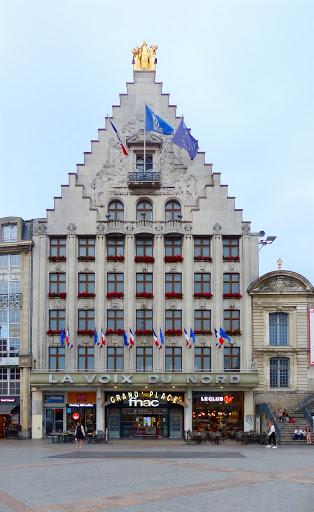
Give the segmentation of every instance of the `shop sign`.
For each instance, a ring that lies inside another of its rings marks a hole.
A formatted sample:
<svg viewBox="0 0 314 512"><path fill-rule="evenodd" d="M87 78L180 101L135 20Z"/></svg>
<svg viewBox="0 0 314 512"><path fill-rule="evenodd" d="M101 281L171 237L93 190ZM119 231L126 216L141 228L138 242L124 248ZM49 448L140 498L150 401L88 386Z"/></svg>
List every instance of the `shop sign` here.
<svg viewBox="0 0 314 512"><path fill-rule="evenodd" d="M56 394L50 395L52 394L45 394L44 397L44 402L47 403L64 403L64 395L62 394L58 395Z"/></svg>
<svg viewBox="0 0 314 512"><path fill-rule="evenodd" d="M169 394L152 391L145 392L144 397L142 392L141 394L137 390L133 392L123 393L108 397L111 403L126 402L131 407L157 407L160 405L160 401L167 401L175 404L179 400L181 400L181 398L177 396L173 396ZM143 396L139 399L140 394ZM147 395L146 399L145 395ZM149 399L148 397L149 393Z"/></svg>
<svg viewBox="0 0 314 512"><path fill-rule="evenodd" d="M138 374L135 375L131 374L90 374L67 374L63 375L53 374L48 374L48 382L51 384L79 384L83 380L88 384L94 384L98 383L103 384L137 384L141 382L153 385L156 384L173 384L182 385L186 384L191 385L196 384L211 385L238 384L241 382L241 378L240 374L201 374L167 374L148 374L144 377ZM37 381L36 374L32 374L32 383L36 385Z"/></svg>
<svg viewBox="0 0 314 512"><path fill-rule="evenodd" d="M84 403L71 403L67 405L69 406L68 407L72 408L77 407L93 407L94 405L95 404L87 403L88 404Z"/></svg>
<svg viewBox="0 0 314 512"><path fill-rule="evenodd" d="M0 398L0 403L15 403L16 401L16 399L14 398Z"/></svg>
<svg viewBox="0 0 314 512"><path fill-rule="evenodd" d="M72 418L76 421L80 419L80 414L76 412L72 414Z"/></svg>
<svg viewBox="0 0 314 512"><path fill-rule="evenodd" d="M221 402L230 403L232 402L234 397L230 396L201 396L200 398L202 402Z"/></svg>

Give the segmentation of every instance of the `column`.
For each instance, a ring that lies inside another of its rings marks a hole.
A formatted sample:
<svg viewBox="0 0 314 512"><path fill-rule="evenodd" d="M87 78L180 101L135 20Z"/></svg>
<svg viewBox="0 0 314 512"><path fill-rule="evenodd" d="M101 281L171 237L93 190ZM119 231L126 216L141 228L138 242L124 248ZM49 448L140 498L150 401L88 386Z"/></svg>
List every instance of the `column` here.
<svg viewBox="0 0 314 512"><path fill-rule="evenodd" d="M222 236L215 233L212 238L212 257L213 261L211 266L212 268L211 278L212 284L212 291L213 297L210 304L212 315L212 331L214 334L214 327L218 330L223 326L223 311L224 307L222 295L223 293L223 274L224 268L223 257ZM216 350L215 340L213 337L212 348L212 370L219 370L223 371L224 366L223 361L223 349Z"/></svg>
<svg viewBox="0 0 314 512"><path fill-rule="evenodd" d="M182 331L185 327L189 337L191 326L194 326L194 319L193 278L193 270L194 266L193 259L193 239L191 233L184 236L184 245L182 269L183 289L182 312ZM194 371L194 363L193 359L194 355L194 347L187 349L186 344L185 337L183 337L183 371ZM190 339L192 346L194 340ZM178 301L179 308L181 301Z"/></svg>
<svg viewBox="0 0 314 512"><path fill-rule="evenodd" d="M164 261L164 237L160 234L156 234L154 242L154 254L155 258L154 269L154 281L153 318L154 327L160 343L160 327L164 335L165 317L165 291L164 282L165 278ZM165 346L164 344L159 351L155 346L153 352L153 360L154 370L160 370L164 369L165 363Z"/></svg>
<svg viewBox="0 0 314 512"><path fill-rule="evenodd" d="M101 329L103 328L104 332L106 331L104 323L105 315L105 296L106 292L105 285L105 237L102 233L96 236L95 281L95 292L96 296L95 301L95 324L98 336L98 341L101 342ZM106 348L95 347L94 365L95 369L101 371L105 369L106 359Z"/></svg>
<svg viewBox="0 0 314 512"><path fill-rule="evenodd" d="M252 390L247 390L249 391L244 392L244 431L247 432L251 430L254 430L254 418L255 414L254 401L254 395Z"/></svg>
<svg viewBox="0 0 314 512"><path fill-rule="evenodd" d="M190 386L184 394L184 400L187 405L188 406L184 408L184 429L185 431L190 430L192 433L192 390Z"/></svg>
<svg viewBox="0 0 314 512"><path fill-rule="evenodd" d="M131 328L134 335L136 327L136 305L134 284L135 280L135 264L134 259L135 255L134 248L134 234L127 234L125 242L125 251L124 274L124 328L129 341L129 329ZM124 348L124 369L132 371L135 369L135 353L136 348ZM138 343L138 337L135 342Z"/></svg>
<svg viewBox="0 0 314 512"><path fill-rule="evenodd" d="M66 345L66 369L73 371L77 365L75 362L77 360L78 344L78 338L76 334L78 322L77 317L77 273L78 269L77 262L76 239L75 234L68 234L67 239L66 253L67 257L66 266L66 283L67 287L66 308L66 322L65 329L69 328L70 341L73 345L73 349L69 349Z"/></svg>
<svg viewBox="0 0 314 512"><path fill-rule="evenodd" d="M98 386L96 390L96 430L99 430L104 431L105 427L105 408L101 405L104 401L104 396L103 394L100 386Z"/></svg>

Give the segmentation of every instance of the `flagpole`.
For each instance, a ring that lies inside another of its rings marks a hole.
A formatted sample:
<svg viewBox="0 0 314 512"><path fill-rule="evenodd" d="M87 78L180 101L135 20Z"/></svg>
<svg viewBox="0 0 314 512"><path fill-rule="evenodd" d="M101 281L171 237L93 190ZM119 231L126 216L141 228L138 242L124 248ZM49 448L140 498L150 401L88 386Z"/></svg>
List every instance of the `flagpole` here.
<svg viewBox="0 0 314 512"><path fill-rule="evenodd" d="M146 173L146 103L144 103L145 110L144 119L144 173Z"/></svg>
<svg viewBox="0 0 314 512"><path fill-rule="evenodd" d="M137 172L136 166L135 165L131 158L130 154L128 153L129 154L124 156L128 156L129 160L131 161L131 165L133 166L135 172ZM107 115L106 117L109 121L110 123L110 118L108 114Z"/></svg>
<svg viewBox="0 0 314 512"><path fill-rule="evenodd" d="M153 168L153 172L162 156L169 143L170 142L171 142L174 136L177 131L181 121L183 118L183 116L181 116L179 121L175 129L172 134L172 136L168 139L166 144L160 155L157 160Z"/></svg>

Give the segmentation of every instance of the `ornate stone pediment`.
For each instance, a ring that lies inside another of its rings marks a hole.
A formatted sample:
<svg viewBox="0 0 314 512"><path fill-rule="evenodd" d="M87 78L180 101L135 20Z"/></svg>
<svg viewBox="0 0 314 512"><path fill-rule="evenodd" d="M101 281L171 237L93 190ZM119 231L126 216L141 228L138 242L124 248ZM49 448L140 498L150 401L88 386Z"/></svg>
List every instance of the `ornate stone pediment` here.
<svg viewBox="0 0 314 512"><path fill-rule="evenodd" d="M137 144L144 144L144 129L140 129L134 134L126 138L126 144L129 146ZM163 143L163 139L155 134L154 132L146 132L146 144L153 145L161 146Z"/></svg>
<svg viewBox="0 0 314 512"><path fill-rule="evenodd" d="M249 291L251 293L289 293L312 292L313 288L311 284L302 276L293 272L289 271L274 271L263 276L257 280L250 286Z"/></svg>

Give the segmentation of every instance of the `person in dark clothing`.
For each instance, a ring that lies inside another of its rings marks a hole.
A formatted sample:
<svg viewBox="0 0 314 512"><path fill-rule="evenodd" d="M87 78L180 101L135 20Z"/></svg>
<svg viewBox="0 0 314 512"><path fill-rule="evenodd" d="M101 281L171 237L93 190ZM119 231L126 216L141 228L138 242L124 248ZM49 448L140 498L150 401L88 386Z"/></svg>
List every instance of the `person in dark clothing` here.
<svg viewBox="0 0 314 512"><path fill-rule="evenodd" d="M85 432L83 427L79 421L76 426L75 433L75 437L76 447L78 448L82 448L83 439L85 438Z"/></svg>

